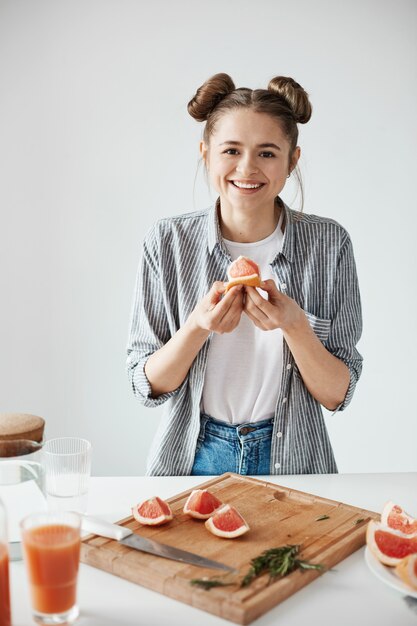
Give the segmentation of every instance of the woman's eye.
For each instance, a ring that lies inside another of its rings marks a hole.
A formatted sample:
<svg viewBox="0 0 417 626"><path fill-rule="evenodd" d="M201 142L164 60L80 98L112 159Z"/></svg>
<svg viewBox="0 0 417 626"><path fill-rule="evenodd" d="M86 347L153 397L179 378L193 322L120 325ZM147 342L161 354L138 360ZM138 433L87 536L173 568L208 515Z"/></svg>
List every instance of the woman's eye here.
<svg viewBox="0 0 417 626"><path fill-rule="evenodd" d="M265 151L260 153L260 156L264 158L272 158L275 156L274 153L273 153L269 151ZM229 155L233 155L233 156L238 154L238 150L233 148L228 148L230 149L226 149L223 153Z"/></svg>

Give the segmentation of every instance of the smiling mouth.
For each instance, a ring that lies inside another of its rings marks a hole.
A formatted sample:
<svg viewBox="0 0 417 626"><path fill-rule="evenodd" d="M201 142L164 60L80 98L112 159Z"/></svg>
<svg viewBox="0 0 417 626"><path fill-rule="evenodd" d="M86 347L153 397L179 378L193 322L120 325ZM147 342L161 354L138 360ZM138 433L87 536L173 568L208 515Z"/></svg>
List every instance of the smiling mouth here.
<svg viewBox="0 0 417 626"><path fill-rule="evenodd" d="M233 180L229 181L233 186L239 189L244 189L251 190L258 189L264 186L264 183L254 182L253 183L237 181Z"/></svg>

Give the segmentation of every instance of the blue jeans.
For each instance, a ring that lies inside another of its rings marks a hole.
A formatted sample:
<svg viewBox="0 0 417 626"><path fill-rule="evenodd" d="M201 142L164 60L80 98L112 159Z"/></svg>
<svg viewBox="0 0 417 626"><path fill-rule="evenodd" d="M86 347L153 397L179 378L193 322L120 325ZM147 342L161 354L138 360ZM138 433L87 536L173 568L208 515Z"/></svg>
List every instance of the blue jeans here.
<svg viewBox="0 0 417 626"><path fill-rule="evenodd" d="M270 475L270 461L271 441L273 426L273 418L253 423L234 425L219 421L202 413L200 432L198 438L194 462L191 475L216 475L228 472L233 472L245 475Z"/></svg>

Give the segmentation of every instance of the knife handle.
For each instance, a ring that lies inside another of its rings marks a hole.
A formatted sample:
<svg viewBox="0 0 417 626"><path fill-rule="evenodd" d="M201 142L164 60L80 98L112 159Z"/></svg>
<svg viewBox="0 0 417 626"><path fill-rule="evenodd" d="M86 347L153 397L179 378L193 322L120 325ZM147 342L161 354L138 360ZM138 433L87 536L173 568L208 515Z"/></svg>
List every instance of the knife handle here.
<svg viewBox="0 0 417 626"><path fill-rule="evenodd" d="M82 529L87 532L88 532L112 539L120 540L132 534L131 530L122 526L110 523L102 519L87 515L83 515L82 520Z"/></svg>

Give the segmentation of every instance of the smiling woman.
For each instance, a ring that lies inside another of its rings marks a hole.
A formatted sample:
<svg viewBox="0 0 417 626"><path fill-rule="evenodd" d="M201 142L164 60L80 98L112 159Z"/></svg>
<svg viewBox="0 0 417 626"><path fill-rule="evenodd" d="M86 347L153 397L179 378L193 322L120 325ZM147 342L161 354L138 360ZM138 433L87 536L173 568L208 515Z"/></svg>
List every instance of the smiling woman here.
<svg viewBox="0 0 417 626"><path fill-rule="evenodd" d="M283 188L287 178L295 167L301 150L296 147L292 152L288 141L282 129L270 115L256 112L251 109L239 109L221 117L215 127L215 141L201 143L201 152L213 185L221 196L223 227L223 235L230 240L234 227L229 223L233 215L239 222L246 219L251 221L246 237L253 241L254 236L259 240L270 234L276 225L276 212L270 211ZM275 143L261 143L265 137L269 137ZM239 141L226 138L239 136Z"/></svg>
<svg viewBox="0 0 417 626"><path fill-rule="evenodd" d="M189 113L199 121L206 121L200 152L219 199L206 210L161 220L147 234L135 293L127 365L133 392L146 407L168 402L149 460L147 474L217 474L230 471L246 474L336 473L337 468L320 407L342 411L351 400L363 361L356 348L362 329L360 298L351 241L345 229L333 220L291 210L279 197L300 156L297 124L309 121L312 109L306 91L291 78L275 77L265 89L237 88L227 74L217 74L203 84L188 105ZM263 279L259 287L237 285L228 289L224 282L230 262L242 256L253 260Z"/></svg>

